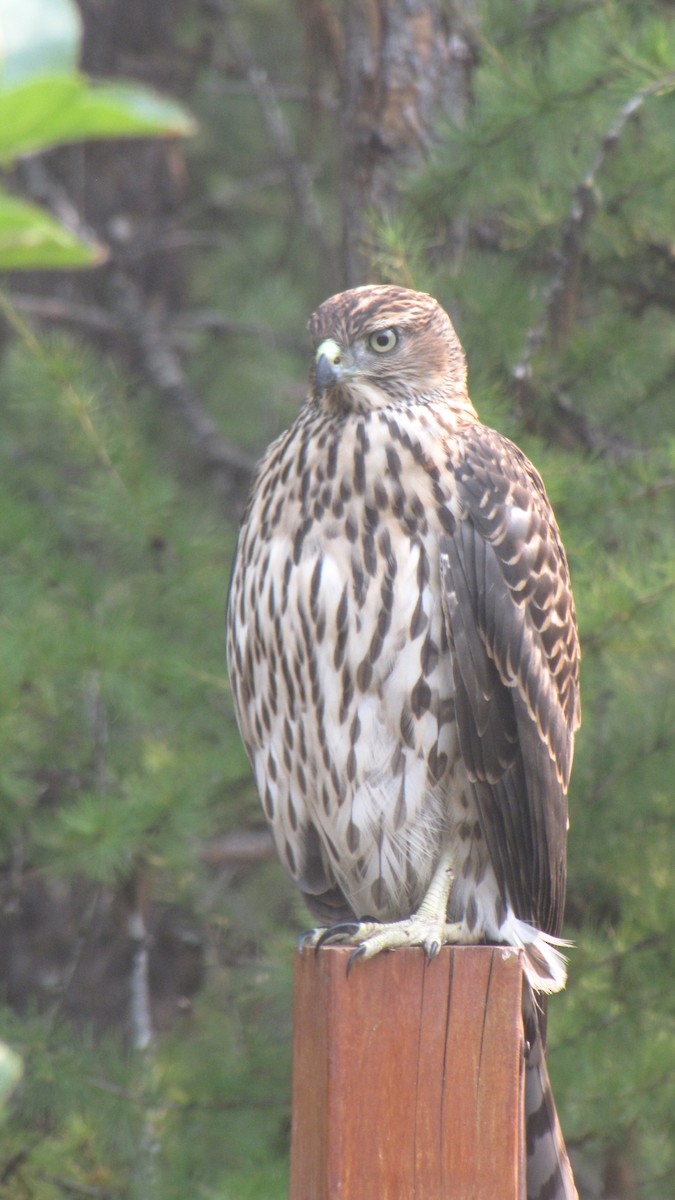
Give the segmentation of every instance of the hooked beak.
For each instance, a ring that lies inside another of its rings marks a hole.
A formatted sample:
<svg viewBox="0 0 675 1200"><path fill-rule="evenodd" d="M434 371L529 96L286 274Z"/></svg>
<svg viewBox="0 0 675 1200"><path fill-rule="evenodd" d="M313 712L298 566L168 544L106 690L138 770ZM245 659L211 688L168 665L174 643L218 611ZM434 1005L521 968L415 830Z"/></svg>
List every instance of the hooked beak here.
<svg viewBox="0 0 675 1200"><path fill-rule="evenodd" d="M315 374L316 385L318 390L322 391L338 383L341 377L340 367L332 363L325 354L319 357L316 363Z"/></svg>
<svg viewBox="0 0 675 1200"><path fill-rule="evenodd" d="M319 346L316 352L315 367L315 379L317 390L321 392L337 384L342 380L344 373L342 348L332 339L326 339Z"/></svg>

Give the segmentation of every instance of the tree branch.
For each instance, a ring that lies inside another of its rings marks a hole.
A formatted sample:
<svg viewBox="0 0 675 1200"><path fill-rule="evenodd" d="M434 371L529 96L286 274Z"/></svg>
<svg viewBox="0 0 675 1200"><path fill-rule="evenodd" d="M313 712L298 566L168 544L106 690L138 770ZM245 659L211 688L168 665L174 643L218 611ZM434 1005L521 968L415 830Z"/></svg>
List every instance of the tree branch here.
<svg viewBox="0 0 675 1200"><path fill-rule="evenodd" d="M290 351L306 357L307 347L301 339L274 330L268 326L255 322L245 322L214 310L203 309L179 314L172 320L172 330L181 332L192 329L200 329L237 336L250 337L262 340L273 346L279 346Z"/></svg>
<svg viewBox="0 0 675 1200"><path fill-rule="evenodd" d="M147 376L169 403L189 433L193 443L199 451L217 486L231 496L238 496L247 485L255 464L254 458L222 437L215 423L204 407L201 399L186 379L168 332L156 315L147 305L139 288L129 277L117 270L113 278L119 316L129 337L136 348Z"/></svg>
<svg viewBox="0 0 675 1200"><path fill-rule="evenodd" d="M602 139L599 151L589 171L573 190L571 206L562 230L558 266L544 292L543 312L540 321L527 331L521 355L512 372L512 379L520 406L526 412L531 409L534 393L532 359L548 338L559 349L568 338L573 328L585 240L594 216L600 206L597 188L597 178L609 157L616 149L625 127L650 97L675 87L675 71L670 73L640 90L624 104ZM556 406L558 420L577 442L593 452L603 452L620 461L635 453L634 447L616 436L596 427L567 401L559 400Z"/></svg>
<svg viewBox="0 0 675 1200"><path fill-rule="evenodd" d="M246 79L259 105L266 130L285 172L300 222L311 232L322 260L333 277L338 277L334 251L325 234L321 213L313 191L311 171L299 155L292 130L285 118L276 92L266 72L257 62L248 44L238 28L235 7L225 0L218 5L226 32L228 47L237 68Z"/></svg>
<svg viewBox="0 0 675 1200"><path fill-rule="evenodd" d="M119 333L121 329L120 322L110 313L99 307L81 304L58 296L40 296L12 291L11 296L12 305L18 310L41 320L59 322L80 326L99 332L110 334Z"/></svg>
<svg viewBox="0 0 675 1200"><path fill-rule="evenodd" d="M241 830L212 839L201 849L200 858L205 864L211 867L232 866L254 864L276 860L276 853L271 834L266 828L259 830Z"/></svg>
<svg viewBox="0 0 675 1200"><path fill-rule="evenodd" d="M645 500L651 499L658 495L668 491L675 491L675 476L667 476L652 484L642 487L623 500L619 502L622 506L627 506Z"/></svg>
<svg viewBox="0 0 675 1200"><path fill-rule="evenodd" d="M512 373L517 386L530 379L532 374L532 359L549 334L559 345L571 330L580 265L586 234L598 207L597 178L611 153L616 149L625 127L640 109L646 100L662 91L675 87L675 72L671 72L638 92L621 108L614 121L603 137L599 151L589 172L574 188L570 210L562 232L558 266L545 291L544 312L540 321L527 332L521 356Z"/></svg>
<svg viewBox="0 0 675 1200"><path fill-rule="evenodd" d="M190 330L199 329L241 337L249 337L261 340L273 346L278 346L300 355L306 352L304 344L294 336L279 332L261 323L243 321L216 310L203 309L173 314L166 329L166 337L173 347ZM111 313L100 307L85 305L57 296L40 296L12 291L11 297L13 306L18 310L42 320L74 325L109 334L119 334L125 331L125 325Z"/></svg>

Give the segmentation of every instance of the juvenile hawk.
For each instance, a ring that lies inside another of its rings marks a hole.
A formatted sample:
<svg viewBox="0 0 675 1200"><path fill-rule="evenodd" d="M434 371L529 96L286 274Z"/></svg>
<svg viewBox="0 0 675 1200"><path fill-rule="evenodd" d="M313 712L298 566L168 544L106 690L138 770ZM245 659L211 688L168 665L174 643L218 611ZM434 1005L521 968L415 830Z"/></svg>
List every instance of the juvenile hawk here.
<svg viewBox="0 0 675 1200"><path fill-rule="evenodd" d="M228 658L237 716L279 854L318 921L364 957L395 946L421 944L432 957L443 943L495 942L523 948L528 979L536 993L563 988L566 973L558 941L564 904L568 782L579 715L577 630L566 557L542 481L523 453L505 437L481 424L467 394L465 356L448 316L431 296L392 286L365 286L334 296L321 305L308 324L314 347L308 399L292 427L271 445L257 471L239 537L228 612ZM525 1013L529 1050L526 1090L529 1200L571 1200L576 1194L551 1095L531 996Z"/></svg>

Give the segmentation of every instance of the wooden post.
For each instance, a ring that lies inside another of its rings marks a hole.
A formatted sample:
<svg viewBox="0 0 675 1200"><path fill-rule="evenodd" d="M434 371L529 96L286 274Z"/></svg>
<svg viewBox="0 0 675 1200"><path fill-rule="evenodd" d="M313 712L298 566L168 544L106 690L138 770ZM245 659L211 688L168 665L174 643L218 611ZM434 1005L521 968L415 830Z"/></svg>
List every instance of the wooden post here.
<svg viewBox="0 0 675 1200"><path fill-rule="evenodd" d="M525 1193L523 1121L523 1044L521 1014L522 969L519 952L501 947L447 947L430 963L421 949L402 949L356 964L347 978L348 947L328 947L297 952L295 970L292 1134L290 1200L523 1200Z"/></svg>

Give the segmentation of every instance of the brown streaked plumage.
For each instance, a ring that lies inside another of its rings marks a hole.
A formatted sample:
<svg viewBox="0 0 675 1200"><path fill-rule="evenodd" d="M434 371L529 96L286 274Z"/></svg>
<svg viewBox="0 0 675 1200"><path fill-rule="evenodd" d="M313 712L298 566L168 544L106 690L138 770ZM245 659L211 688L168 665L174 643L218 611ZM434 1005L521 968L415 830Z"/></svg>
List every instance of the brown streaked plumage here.
<svg viewBox="0 0 675 1200"><path fill-rule="evenodd" d="M281 860L302 891L314 918L357 947L353 956L364 957L398 945L422 944L432 956L443 942L501 942L523 948L530 985L539 993L564 986L564 960L556 947L564 906L568 782L579 715L577 631L567 565L556 523L539 476L517 446L480 423L467 394L464 354L449 318L432 297L397 287L370 286L339 294L323 303L308 323L314 347L309 399L291 428L272 444L258 469L242 525L228 610L228 656L237 716ZM576 1195L549 1088L541 1036L530 997L524 1015L531 1048L527 1064L528 1200L569 1200Z"/></svg>

